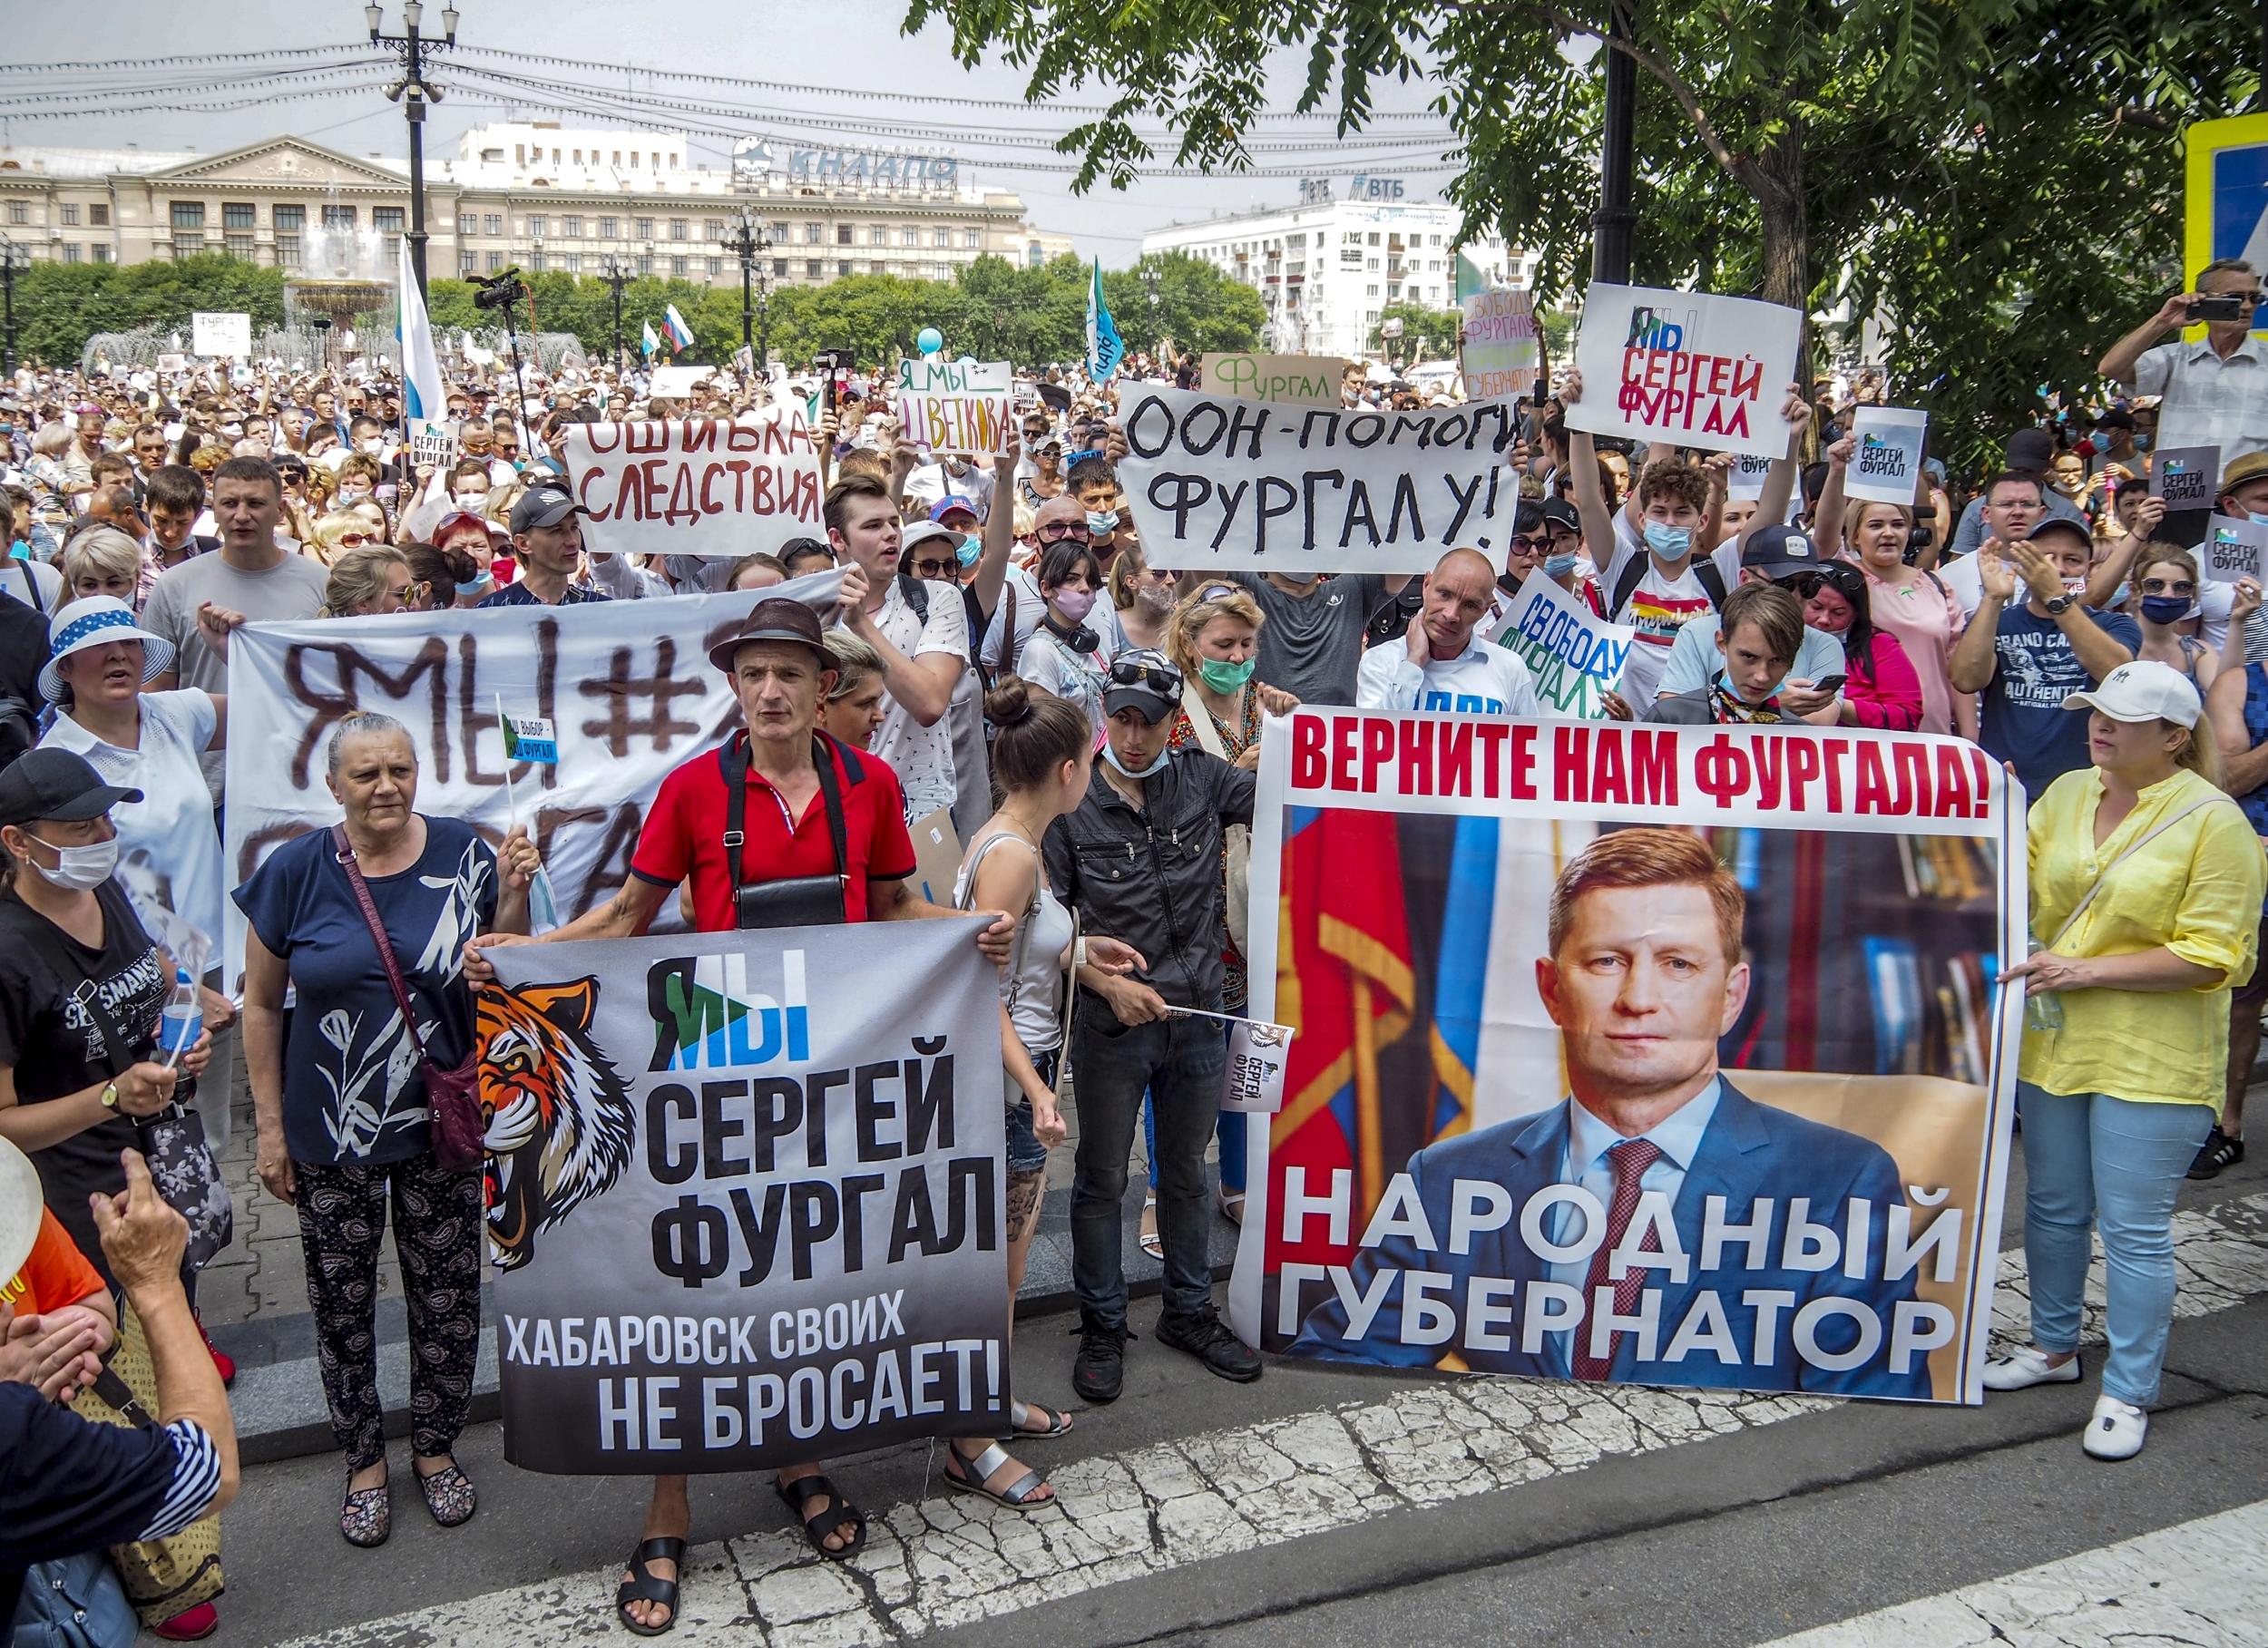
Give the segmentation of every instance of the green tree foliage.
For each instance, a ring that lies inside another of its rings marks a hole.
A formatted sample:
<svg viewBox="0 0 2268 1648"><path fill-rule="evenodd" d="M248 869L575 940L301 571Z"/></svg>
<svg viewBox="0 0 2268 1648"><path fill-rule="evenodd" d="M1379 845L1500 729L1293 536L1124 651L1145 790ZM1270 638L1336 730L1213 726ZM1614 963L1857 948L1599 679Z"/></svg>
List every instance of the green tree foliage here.
<svg viewBox="0 0 2268 1648"><path fill-rule="evenodd" d="M198 311L249 313L255 332L281 324L283 314L282 273L213 252L180 259L127 266L38 261L15 279L14 302L19 358L75 367L87 339L95 334L153 325L181 327L186 346L191 314Z"/></svg>
<svg viewBox="0 0 2268 1648"><path fill-rule="evenodd" d="M1455 357L1461 339L1463 318L1461 309L1433 309L1417 303L1405 301L1391 304L1382 310L1379 322L1371 328L1370 346L1407 362ZM1403 328L1400 338L1388 342L1383 330L1387 321L1400 318Z"/></svg>
<svg viewBox="0 0 2268 1648"><path fill-rule="evenodd" d="M2179 280L2183 122L2242 112L2259 87L2256 31L2198 0L2142 0L2093 8L2048 0L1739 0L1702 6L1655 0L1161 0L1131 15L1064 0L913 0L906 27L944 18L964 61L998 54L1027 70L1035 103L1100 85L1111 106L1066 136L1083 165L1074 187L1126 186L1155 161L1238 170L1267 86L1252 66L1287 42L1308 49L1302 108L1334 114L1349 151L1356 151L1380 83L1431 77L1441 88L1433 106L1461 137L1461 172L1448 188L1471 236L1492 231L1540 258L1536 284L1546 300L1579 289L1589 265L1600 126L1600 63L1575 68L1560 53L1569 39L1604 36L1610 2L1630 15L1638 93L1636 279L1763 297L1811 310L1848 300L1858 317L1882 316L1894 395L1934 411L1940 442L1970 464L2039 409L2038 388L2083 389L2101 352ZM1135 125L1163 121L1181 135L1169 157L1138 138Z"/></svg>

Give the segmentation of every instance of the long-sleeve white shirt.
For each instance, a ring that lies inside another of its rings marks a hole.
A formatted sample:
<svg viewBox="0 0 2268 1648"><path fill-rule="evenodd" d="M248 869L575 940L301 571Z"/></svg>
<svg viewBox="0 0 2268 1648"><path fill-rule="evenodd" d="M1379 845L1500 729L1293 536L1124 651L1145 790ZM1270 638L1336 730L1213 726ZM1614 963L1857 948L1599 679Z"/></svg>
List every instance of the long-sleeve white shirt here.
<svg viewBox="0 0 2268 1648"><path fill-rule="evenodd" d="M1399 638L1365 651L1357 670L1356 707L1381 710L1422 710L1507 717L1536 717L1541 715L1530 676L1523 662L1509 649L1473 640L1454 658L1429 658L1422 668L1410 659L1406 644Z"/></svg>

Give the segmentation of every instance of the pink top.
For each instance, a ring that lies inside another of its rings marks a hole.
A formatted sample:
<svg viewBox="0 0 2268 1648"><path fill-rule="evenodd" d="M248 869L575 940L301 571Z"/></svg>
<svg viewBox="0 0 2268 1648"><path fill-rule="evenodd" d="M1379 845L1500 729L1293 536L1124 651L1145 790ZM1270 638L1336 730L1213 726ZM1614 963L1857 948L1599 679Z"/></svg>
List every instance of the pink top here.
<svg viewBox="0 0 2268 1648"><path fill-rule="evenodd" d="M1924 571L1902 585L1890 583L1862 565L1871 591L1870 611L1878 634L1894 637L1903 651L1903 674L1918 679L1921 706L1919 730L1937 734L1951 734L1953 693L1950 680L1950 657L1966 622L1958 600L1941 582Z"/></svg>
<svg viewBox="0 0 2268 1648"><path fill-rule="evenodd" d="M1844 694L1860 726L1909 732L1917 728L1923 716L1923 696L1921 683L1904 648L1896 637L1878 628L1873 633L1868 660L1851 659Z"/></svg>

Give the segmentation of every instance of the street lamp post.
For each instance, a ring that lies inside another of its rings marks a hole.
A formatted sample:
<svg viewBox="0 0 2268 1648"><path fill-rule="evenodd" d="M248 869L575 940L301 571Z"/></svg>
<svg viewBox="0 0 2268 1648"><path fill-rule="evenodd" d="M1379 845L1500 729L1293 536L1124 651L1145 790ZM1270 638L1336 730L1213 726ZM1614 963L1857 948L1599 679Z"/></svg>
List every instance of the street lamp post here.
<svg viewBox="0 0 2268 1648"><path fill-rule="evenodd" d="M754 354L753 332L755 317L752 296L752 283L758 258L772 250L771 243L763 237L749 209L745 204L738 209L736 229L723 243L738 257L743 274L742 347L751 351L751 365L759 370L765 362Z"/></svg>
<svg viewBox="0 0 2268 1648"><path fill-rule="evenodd" d="M612 307L613 365L618 374L624 369L625 362L622 326L622 292L632 274L625 258L609 252L601 261L601 277L611 288Z"/></svg>
<svg viewBox="0 0 2268 1648"><path fill-rule="evenodd" d="M29 270L32 261L30 248L14 240L0 236L0 371L12 376L16 367L16 325L13 306L13 288L16 277Z"/></svg>
<svg viewBox="0 0 2268 1648"><path fill-rule="evenodd" d="M394 47L403 64L404 75L386 90L390 100L402 102L408 130L410 222L407 235L413 274L422 300L428 293L422 144L423 127L427 105L441 101L441 93L425 79L426 53L437 45L454 46L460 15L453 4L443 9L444 35L438 43L421 35L422 0L406 0L403 9L405 34L399 36L382 35L383 10L376 3L363 7L371 44Z"/></svg>
<svg viewBox="0 0 2268 1648"><path fill-rule="evenodd" d="M1606 55L1599 207L1596 218L1592 279L1624 285L1631 279L1636 215L1632 196L1636 83L1634 59L1625 51L1615 49L1617 42L1628 44L1635 38L1628 0L1610 0Z"/></svg>

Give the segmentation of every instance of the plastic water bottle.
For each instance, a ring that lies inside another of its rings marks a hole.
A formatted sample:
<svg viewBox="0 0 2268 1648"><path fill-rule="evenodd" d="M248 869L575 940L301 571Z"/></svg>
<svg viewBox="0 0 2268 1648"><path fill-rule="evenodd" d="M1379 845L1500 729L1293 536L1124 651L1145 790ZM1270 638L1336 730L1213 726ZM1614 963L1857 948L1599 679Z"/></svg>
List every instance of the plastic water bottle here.
<svg viewBox="0 0 2268 1648"><path fill-rule="evenodd" d="M2036 1031L2051 1031L2064 1029L2065 1014L2059 994L2056 992L2045 992L2028 996L2025 1008L2026 1029ZM2036 937L2028 937L2028 954L2038 955L2047 949Z"/></svg>
<svg viewBox="0 0 2268 1648"><path fill-rule="evenodd" d="M173 990L162 1010L158 1035L159 1047L161 1051L175 1056L192 1046L202 1030L202 1016L195 988L185 970L177 969Z"/></svg>

